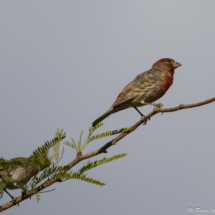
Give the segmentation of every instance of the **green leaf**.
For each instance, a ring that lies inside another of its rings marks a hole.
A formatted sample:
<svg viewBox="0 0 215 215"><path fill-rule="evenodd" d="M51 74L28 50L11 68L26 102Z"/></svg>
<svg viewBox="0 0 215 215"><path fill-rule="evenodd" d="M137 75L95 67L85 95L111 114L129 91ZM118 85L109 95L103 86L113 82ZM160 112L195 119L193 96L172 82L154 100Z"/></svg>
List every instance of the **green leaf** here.
<svg viewBox="0 0 215 215"><path fill-rule="evenodd" d="M128 154L123 153L122 154L111 156L113 157L108 158L104 157L104 158L98 161L97 160L93 162L90 162L90 160L77 172L80 174L82 174L87 171L91 169L106 163L113 161L126 156Z"/></svg>
<svg viewBox="0 0 215 215"><path fill-rule="evenodd" d="M0 193L4 190L7 184L8 183L2 182L0 182Z"/></svg>
<svg viewBox="0 0 215 215"><path fill-rule="evenodd" d="M90 127L88 132L87 137L84 143L82 145L81 139L83 132L81 132L80 137L77 144L75 142L73 139L74 138L71 138L73 142L74 143L65 142L65 145L67 145L71 147L76 150L76 153L78 153L82 152L85 148L91 141L105 137L114 135L122 133L128 131L129 128L123 128L118 130L114 130L112 131L106 132L92 136L93 132L104 124L105 123L101 122L99 123L93 127Z"/></svg>
<svg viewBox="0 0 215 215"><path fill-rule="evenodd" d="M40 147L37 148L28 159L29 163L29 165L33 165L31 164L35 163L35 158L36 160L41 156L39 155L43 155L43 157L48 157L48 153L49 149L56 145L57 144L65 138L66 136L65 132L62 131L64 130L59 131L59 128L55 134L55 138L50 141L45 142L45 144Z"/></svg>
<svg viewBox="0 0 215 215"><path fill-rule="evenodd" d="M99 134L97 134L97 135L90 138L90 137L87 139L81 149L82 152L83 150L91 141L105 137L114 135L122 133L128 131L129 127L127 128L123 128L119 130L117 130L106 132Z"/></svg>
<svg viewBox="0 0 215 215"><path fill-rule="evenodd" d="M36 195L36 200L38 204L41 200L41 196L37 194Z"/></svg>
<svg viewBox="0 0 215 215"><path fill-rule="evenodd" d="M96 134L98 135L92 137L92 138L89 139L88 143L96 139L97 139L105 137L114 135L128 131L129 127L127 128L123 128L119 130L117 130L106 132L100 134Z"/></svg>
<svg viewBox="0 0 215 215"><path fill-rule="evenodd" d="M89 130L89 134L91 134L97 129L104 125L104 124L105 123L101 122L99 123L93 127L90 127Z"/></svg>
<svg viewBox="0 0 215 215"><path fill-rule="evenodd" d="M60 142L57 143L53 146L52 155L57 164L59 163L59 150Z"/></svg>
<svg viewBox="0 0 215 215"><path fill-rule="evenodd" d="M53 178L58 179L67 179L65 180L72 179L77 179L82 180L86 182L101 186L103 186L106 184L101 182L101 181L93 179L94 178L86 177L86 174L81 174L74 172L75 173L69 172L71 173L60 173L58 174Z"/></svg>
<svg viewBox="0 0 215 215"><path fill-rule="evenodd" d="M52 155L51 157L53 157L57 164L57 167L59 163L63 156L64 152L64 146L66 142L67 142L69 141L65 141L63 144L62 150L60 152L59 149L60 145L60 141L58 142L53 146ZM59 131L59 129L57 129L57 132L55 134L55 138L57 138L61 139L62 133L63 135L63 130ZM61 157L60 155L61 153Z"/></svg>
<svg viewBox="0 0 215 215"><path fill-rule="evenodd" d="M73 138L71 138L73 142L74 143L69 143L67 140L64 144L73 148L77 151L78 148Z"/></svg>

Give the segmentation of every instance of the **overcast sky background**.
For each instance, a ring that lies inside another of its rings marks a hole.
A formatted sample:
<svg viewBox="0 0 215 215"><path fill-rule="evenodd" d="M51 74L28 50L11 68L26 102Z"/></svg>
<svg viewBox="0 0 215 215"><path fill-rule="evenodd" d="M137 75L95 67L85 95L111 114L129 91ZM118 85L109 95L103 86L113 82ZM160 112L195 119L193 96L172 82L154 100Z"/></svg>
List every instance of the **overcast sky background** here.
<svg viewBox="0 0 215 215"><path fill-rule="evenodd" d="M160 101L166 107L173 107L182 103L187 104L203 101L215 96L214 84L215 76L214 66L215 52L215 1L211 0L204 1L196 0L167 1L119 0L100 1L96 0L84 1L0 0L0 90L1 94L0 121L1 151L0 155L7 159L18 157L28 157L35 149L46 141L52 139L57 128L64 129L68 138L72 137L77 141L81 131L85 131L85 136L91 123L111 106L120 91L139 74L151 68L152 64L162 58L172 58L183 65L175 71L174 84ZM88 175L107 184L103 187L77 180L73 180L54 185L47 190L56 188L56 191L40 195L42 200L38 205L35 196L12 208L6 211L5 214L69 214L90 214L97 215L122 214L126 215L135 214L156 214L175 215L188 214L188 207L215 208L215 133L214 129L215 117L214 112L215 102L205 106L162 115L156 115L145 126L141 126L134 132L109 149L107 154L103 154L92 159L93 160L128 152L126 157L91 170ZM106 123L97 133L131 126L141 118L134 109L126 109L105 119ZM94 151L113 138L110 137L92 142L83 153ZM68 147L61 164L69 163L75 156L75 151ZM0 201L1 205L11 200L5 193ZM139 109L146 115L153 107L143 107ZM13 196L19 196L21 191L10 191ZM75 170L81 167L87 161L83 161Z"/></svg>

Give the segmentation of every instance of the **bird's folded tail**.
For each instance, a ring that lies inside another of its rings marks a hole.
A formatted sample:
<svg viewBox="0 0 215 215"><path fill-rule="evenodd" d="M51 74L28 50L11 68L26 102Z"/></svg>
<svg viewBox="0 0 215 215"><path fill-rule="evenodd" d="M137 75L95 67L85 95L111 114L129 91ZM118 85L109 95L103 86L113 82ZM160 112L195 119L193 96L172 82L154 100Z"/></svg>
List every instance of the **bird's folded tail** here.
<svg viewBox="0 0 215 215"><path fill-rule="evenodd" d="M113 108L110 108L109 110L102 115L92 123L92 127L93 127L106 118L113 113Z"/></svg>

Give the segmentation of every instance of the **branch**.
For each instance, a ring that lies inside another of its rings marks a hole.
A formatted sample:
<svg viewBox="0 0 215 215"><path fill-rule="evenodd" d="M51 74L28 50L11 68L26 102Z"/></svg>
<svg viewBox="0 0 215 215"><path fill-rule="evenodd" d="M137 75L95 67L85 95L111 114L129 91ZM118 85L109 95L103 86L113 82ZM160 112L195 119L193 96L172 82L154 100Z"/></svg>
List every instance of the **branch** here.
<svg viewBox="0 0 215 215"><path fill-rule="evenodd" d="M102 153L107 153L107 149L112 146L114 145L123 138L132 132L138 127L152 117L158 113L171 112L178 111L184 109L192 108L208 104L215 101L215 97L208 100L201 102L188 105L184 105L182 104L176 107L163 109L161 108L154 108L154 110L146 116L142 117L141 120L136 123L131 127L130 126L129 130L121 134L112 140L107 143L99 149L89 153L82 155L79 154L74 160L70 162L70 166L72 167L67 170L67 171L73 167L80 162L91 157L93 157ZM41 185L39 186L35 189L37 191L27 191L29 192L23 194L16 198L15 199L15 200L17 204L34 195L44 189L48 187L57 182L61 182L61 180L52 178L48 180ZM17 205L12 201L0 206L0 212L1 212L15 205Z"/></svg>

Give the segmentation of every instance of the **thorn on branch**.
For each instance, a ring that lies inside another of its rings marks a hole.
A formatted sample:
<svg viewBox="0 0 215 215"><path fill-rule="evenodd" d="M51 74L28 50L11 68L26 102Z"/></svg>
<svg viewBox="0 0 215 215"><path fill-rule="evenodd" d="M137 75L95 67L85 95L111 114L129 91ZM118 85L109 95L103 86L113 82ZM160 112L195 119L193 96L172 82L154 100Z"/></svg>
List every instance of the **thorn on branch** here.
<svg viewBox="0 0 215 215"><path fill-rule="evenodd" d="M23 190L22 193L22 197L24 198L28 197L26 196L30 194L30 191L28 190ZM31 196L29 196L30 201L31 200Z"/></svg>
<svg viewBox="0 0 215 215"><path fill-rule="evenodd" d="M185 108L184 107L184 104L180 104L179 107L181 109Z"/></svg>

